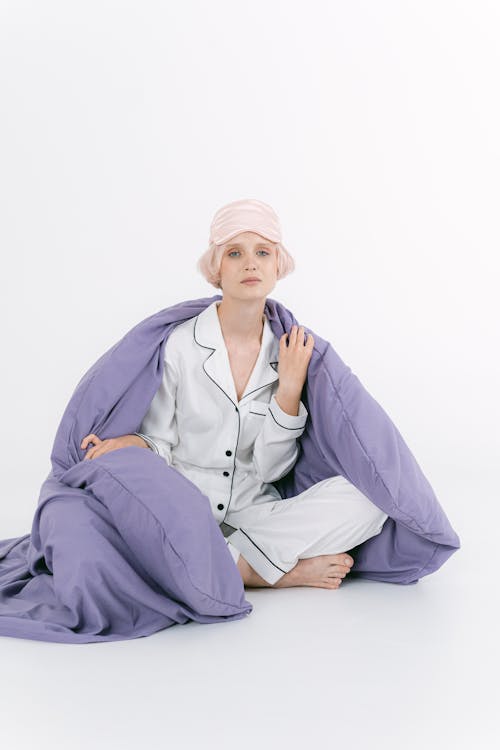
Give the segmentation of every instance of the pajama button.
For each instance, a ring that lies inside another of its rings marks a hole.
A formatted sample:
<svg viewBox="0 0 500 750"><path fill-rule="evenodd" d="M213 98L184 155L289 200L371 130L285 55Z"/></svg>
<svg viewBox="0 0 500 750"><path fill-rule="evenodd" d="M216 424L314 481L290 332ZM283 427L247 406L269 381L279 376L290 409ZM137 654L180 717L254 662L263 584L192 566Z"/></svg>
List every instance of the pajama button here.
<svg viewBox="0 0 500 750"><path fill-rule="evenodd" d="M220 503L217 506L217 507L219 510L223 510L224 509L224 505Z"/></svg>
<svg viewBox="0 0 500 750"><path fill-rule="evenodd" d="M232 455L232 451L230 450L226 450L226 454L227 456L231 456Z"/></svg>
<svg viewBox="0 0 500 750"><path fill-rule="evenodd" d="M229 472L225 471L223 473L224 476L229 476Z"/></svg>

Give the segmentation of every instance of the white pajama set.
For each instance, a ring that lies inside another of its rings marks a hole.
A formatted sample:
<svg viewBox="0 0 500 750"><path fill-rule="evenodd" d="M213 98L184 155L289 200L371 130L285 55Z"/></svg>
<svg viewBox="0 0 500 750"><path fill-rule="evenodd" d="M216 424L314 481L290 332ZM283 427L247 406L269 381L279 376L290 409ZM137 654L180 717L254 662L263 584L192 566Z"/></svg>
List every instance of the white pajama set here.
<svg viewBox="0 0 500 750"><path fill-rule="evenodd" d="M167 339L164 352L165 363L162 381L137 432L167 463L188 478L207 496L233 558L237 562L240 553L260 576L272 586L296 565L299 559L344 552L380 533L388 516L342 476L331 477L317 483L293 498L283 499L272 484L290 471L298 457L298 440L305 428L308 412L301 401L298 416L289 415L277 404L279 343L265 315L261 346L258 357L241 399L237 397L228 354L218 317L216 300L198 315L176 326Z"/></svg>

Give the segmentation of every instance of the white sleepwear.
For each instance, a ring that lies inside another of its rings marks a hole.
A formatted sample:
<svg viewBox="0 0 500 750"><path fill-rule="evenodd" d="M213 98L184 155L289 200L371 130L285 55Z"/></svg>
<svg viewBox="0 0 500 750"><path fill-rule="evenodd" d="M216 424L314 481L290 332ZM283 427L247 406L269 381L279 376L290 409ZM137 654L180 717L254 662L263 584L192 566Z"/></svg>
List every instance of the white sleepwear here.
<svg viewBox="0 0 500 750"><path fill-rule="evenodd" d="M298 559L346 551L380 532L388 516L342 476L327 478L293 498L283 499L271 483L282 477L293 467L299 452L297 440L303 433L309 414L301 401L297 417L287 414L277 404L279 339L275 336L265 315L261 347L258 357L242 397L238 402L228 355L216 308L220 301L216 300L198 315L176 326L167 339L164 352L165 365L162 381L137 432L170 465L191 480L209 499L213 514L219 524L235 562L241 554L263 579L272 584L296 565Z"/></svg>

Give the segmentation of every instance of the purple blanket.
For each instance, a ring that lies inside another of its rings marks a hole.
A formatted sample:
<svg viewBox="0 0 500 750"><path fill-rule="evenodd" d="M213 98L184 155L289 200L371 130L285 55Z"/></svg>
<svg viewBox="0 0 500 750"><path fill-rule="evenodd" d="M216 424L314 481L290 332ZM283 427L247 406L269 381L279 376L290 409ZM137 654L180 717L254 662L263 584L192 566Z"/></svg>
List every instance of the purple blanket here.
<svg viewBox="0 0 500 750"><path fill-rule="evenodd" d="M205 496L196 486L152 451L130 446L85 462L80 440L91 432L104 439L137 432L162 379L164 343L175 326L199 313L221 295L187 301L164 309L140 322L99 358L78 383L59 424L51 455L52 470L42 485L30 535L0 541L0 635L50 641L79 643L130 639L147 635L175 624L190 621L208 623L240 619L251 612L240 575ZM282 498L293 497L326 477L342 474L388 515L381 533L350 551L355 561L350 575L408 585L438 569L461 544L417 462L393 422L327 342L312 331L315 344L302 397L310 415L300 442L299 458L290 473L274 484ZM267 297L266 310L273 331L278 338L299 321L281 303Z"/></svg>

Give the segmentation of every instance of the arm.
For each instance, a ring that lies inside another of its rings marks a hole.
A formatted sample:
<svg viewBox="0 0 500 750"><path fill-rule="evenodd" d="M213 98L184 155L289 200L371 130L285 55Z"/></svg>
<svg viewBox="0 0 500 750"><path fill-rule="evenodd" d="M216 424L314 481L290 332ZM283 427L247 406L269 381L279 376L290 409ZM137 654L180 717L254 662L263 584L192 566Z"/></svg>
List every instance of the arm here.
<svg viewBox="0 0 500 750"><path fill-rule="evenodd" d="M170 466L172 462L171 450L178 442L178 433L175 413L176 409L176 397L178 376L177 370L171 360L165 354L165 360L162 381L140 426L139 431L134 434L143 439L151 449L164 458Z"/></svg>
<svg viewBox="0 0 500 750"><path fill-rule="evenodd" d="M280 340L279 361L278 365L279 381L278 391L272 400L262 428L254 443L253 465L257 475L265 482L277 481L291 469L297 459L299 451L297 440L304 431L308 413L300 398L314 344L314 337L309 333L305 342L304 327L293 325L289 334L284 333Z"/></svg>
<svg viewBox="0 0 500 750"><path fill-rule="evenodd" d="M291 470L297 459L299 451L297 440L304 431L308 413L300 398L290 395L289 399L294 405L290 414L281 407L288 406L289 400L278 391L272 398L262 428L255 441L253 455L253 466L258 477L264 482L275 482Z"/></svg>

